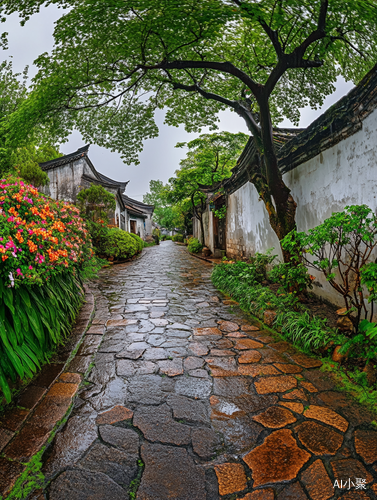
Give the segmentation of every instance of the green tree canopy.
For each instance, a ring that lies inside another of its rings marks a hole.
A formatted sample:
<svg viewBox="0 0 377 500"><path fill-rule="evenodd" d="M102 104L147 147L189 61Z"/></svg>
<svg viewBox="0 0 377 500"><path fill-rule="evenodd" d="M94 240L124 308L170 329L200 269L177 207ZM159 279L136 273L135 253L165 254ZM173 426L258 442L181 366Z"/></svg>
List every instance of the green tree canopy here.
<svg viewBox="0 0 377 500"><path fill-rule="evenodd" d="M166 123L173 125L184 123L187 131L199 131L204 125L215 129L219 110L230 108L243 118L253 136L261 158L251 178L265 204L273 228L280 239L295 226L296 205L280 174L273 137L273 129L285 116L297 124L302 106L310 105L315 108L323 104L325 97L332 93L338 75L356 81L377 61L377 6L373 0L4 0L0 12L7 14L18 11L26 20L44 4L52 3L69 8L56 25L54 36L56 42L52 55L42 54L37 61L40 69L34 92L22 108L13 134L27 133L31 124L41 123L58 137L65 137L75 125L87 140L120 152L127 161L136 161L144 139L156 136L158 132L154 119L155 109L166 109Z"/></svg>
<svg viewBox="0 0 377 500"><path fill-rule="evenodd" d="M169 186L164 184L161 180L150 180L149 187L150 191L143 196L143 202L150 205L154 205L154 210L153 217L154 221L162 227L171 230L178 228L182 228L184 221L184 219L180 211L178 206L174 206L169 203L167 198L169 190Z"/></svg>

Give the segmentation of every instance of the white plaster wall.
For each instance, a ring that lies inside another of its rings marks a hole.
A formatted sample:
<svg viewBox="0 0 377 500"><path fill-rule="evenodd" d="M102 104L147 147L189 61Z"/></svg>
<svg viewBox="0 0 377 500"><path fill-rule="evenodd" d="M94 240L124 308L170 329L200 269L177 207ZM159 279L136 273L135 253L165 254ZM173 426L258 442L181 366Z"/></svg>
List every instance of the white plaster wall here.
<svg viewBox="0 0 377 500"><path fill-rule="evenodd" d="M76 202L76 197L78 193L82 188L80 184L84 169L87 168L85 158L80 159L65 165L51 169L46 172L50 181L48 185L41 189L42 192L54 199L63 200L70 202Z"/></svg>
<svg viewBox="0 0 377 500"><path fill-rule="evenodd" d="M293 196L298 205L296 217L298 231L306 231L322 222L334 212L343 210L346 205L366 204L376 212L377 206L377 109L363 121L361 130L283 176L286 183L291 189ZM258 201L258 193L250 182L228 197L227 222L227 254L243 257L274 247L276 253L280 254L279 242L269 223L267 212L262 201ZM338 295L322 278L318 277L322 287L316 287L315 291L333 302L343 305Z"/></svg>

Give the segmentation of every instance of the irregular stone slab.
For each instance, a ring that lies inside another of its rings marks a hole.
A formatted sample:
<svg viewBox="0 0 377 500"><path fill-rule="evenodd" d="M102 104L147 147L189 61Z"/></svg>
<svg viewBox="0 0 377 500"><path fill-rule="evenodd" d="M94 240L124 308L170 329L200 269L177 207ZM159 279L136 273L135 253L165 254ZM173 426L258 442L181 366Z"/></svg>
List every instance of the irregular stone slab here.
<svg viewBox="0 0 377 500"><path fill-rule="evenodd" d="M92 356L88 355L89 356L80 356L76 355L71 362L69 366L70 373L71 372L76 372L85 374L88 369L90 364L92 360Z"/></svg>
<svg viewBox="0 0 377 500"><path fill-rule="evenodd" d="M334 455L341 446L343 442L343 436L333 430L312 421L305 421L296 427L295 429L302 444L310 451L316 455Z"/></svg>
<svg viewBox="0 0 377 500"><path fill-rule="evenodd" d="M99 427L99 432L101 437L103 441L122 450L126 452L128 456L137 459L139 455L139 437L138 433L133 430L106 424Z"/></svg>
<svg viewBox="0 0 377 500"><path fill-rule="evenodd" d="M125 350L130 351L138 351L142 350L144 353L145 349L151 348L147 342L133 342L128 347L127 346Z"/></svg>
<svg viewBox="0 0 377 500"><path fill-rule="evenodd" d="M112 424L133 418L133 411L123 406L118 406L113 407L112 409L102 413L97 417L96 421L97 425L108 424Z"/></svg>
<svg viewBox="0 0 377 500"><path fill-rule="evenodd" d="M300 373L302 372L302 368L300 366L296 365L289 364L283 363L275 363L274 366L279 370L284 373L289 374L293 374Z"/></svg>
<svg viewBox="0 0 377 500"><path fill-rule="evenodd" d="M189 375L193 377L200 378L209 378L208 372L206 370L202 369L195 369L197 370L193 370L189 371Z"/></svg>
<svg viewBox="0 0 377 500"><path fill-rule="evenodd" d="M314 386L314 385L309 382L305 381L301 381L300 384L301 388L302 387L309 392L312 393L318 392L318 391Z"/></svg>
<svg viewBox="0 0 377 500"><path fill-rule="evenodd" d="M144 359L147 360L160 360L167 359L167 354L164 348L150 348L145 351L144 355Z"/></svg>
<svg viewBox="0 0 377 500"><path fill-rule="evenodd" d="M150 335L148 339L147 340L148 344L154 346L152 347L157 347L161 345L161 344L165 342L165 337L161 335Z"/></svg>
<svg viewBox="0 0 377 500"><path fill-rule="evenodd" d="M233 347L233 343L230 339L226 338L223 338L218 340L210 342L211 348L218 349L228 349Z"/></svg>
<svg viewBox="0 0 377 500"><path fill-rule="evenodd" d="M251 376L253 377L271 375L275 375L279 374L275 367L271 365L255 364L243 364L238 367L238 371L240 375Z"/></svg>
<svg viewBox="0 0 377 500"><path fill-rule="evenodd" d="M194 452L201 458L205 460L210 460L215 456L217 448L219 443L218 438L216 434L212 429L206 428L194 428L192 431L192 444Z"/></svg>
<svg viewBox="0 0 377 500"><path fill-rule="evenodd" d="M222 332L217 328L210 328L206 327L208 328L195 328L193 332L193 335L196 336L220 336L221 338Z"/></svg>
<svg viewBox="0 0 377 500"><path fill-rule="evenodd" d="M98 335L86 335L82 344L81 344L77 354L80 356L84 356L95 353L98 347L102 340L102 337Z"/></svg>
<svg viewBox="0 0 377 500"><path fill-rule="evenodd" d="M221 331L228 332L233 332L239 330L239 325L236 323L228 321L226 321L220 320L222 321L218 321L219 327Z"/></svg>
<svg viewBox="0 0 377 500"><path fill-rule="evenodd" d="M80 460L81 467L92 472L103 473L120 485L124 488L128 488L132 480L136 477L137 471L136 456L131 456L115 448L110 448L101 443L95 443L83 459ZM105 496L104 498L109 498L109 496Z"/></svg>
<svg viewBox="0 0 377 500"><path fill-rule="evenodd" d="M161 377L156 375L141 375L131 380L128 387L128 390L130 394L128 398L128 402L134 402L140 404L159 404L163 398L163 394L161 389L161 385L162 381Z"/></svg>
<svg viewBox="0 0 377 500"><path fill-rule="evenodd" d="M220 349L211 349L210 354L210 356L235 356L235 354L234 352L230 350Z"/></svg>
<svg viewBox="0 0 377 500"><path fill-rule="evenodd" d="M254 383L258 394L265 394L277 392L284 392L293 388L297 386L297 381L294 377L282 375L283 376L269 377L265 377L259 380Z"/></svg>
<svg viewBox="0 0 377 500"><path fill-rule="evenodd" d="M219 487L219 494L224 495L236 493L245 489L246 489L247 485L246 475L244 469L241 464L237 463L225 463L223 464L217 465L216 464L214 468L217 476Z"/></svg>
<svg viewBox="0 0 377 500"><path fill-rule="evenodd" d="M178 420L183 420L189 422L209 423L209 420L205 404L201 401L193 400L183 396L175 395L170 395L167 400L167 404L172 408L174 418Z"/></svg>
<svg viewBox="0 0 377 500"><path fill-rule="evenodd" d="M274 490L273 490L269 488L267 489L259 489L251 493L246 494L246 496L239 500L274 500Z"/></svg>
<svg viewBox="0 0 377 500"><path fill-rule="evenodd" d="M12 438L14 436L14 432L12 432L6 429L2 428L0 428L0 452L2 451Z"/></svg>
<svg viewBox="0 0 377 500"><path fill-rule="evenodd" d="M304 406L302 403L286 402L279 402L279 404L290 409L291 410L297 413L303 414Z"/></svg>
<svg viewBox="0 0 377 500"><path fill-rule="evenodd" d="M318 459L303 472L301 476L301 480L308 492L310 496L313 500L327 500L333 497L334 493L333 485L327 473L322 461Z"/></svg>
<svg viewBox="0 0 377 500"><path fill-rule="evenodd" d="M210 394L212 389L212 382L208 380L199 379L188 377L176 379L175 389L175 393L190 397L199 399L203 399L207 398Z"/></svg>
<svg viewBox="0 0 377 500"><path fill-rule="evenodd" d="M177 376L183 374L183 366L182 359L176 358L178 359L159 361L158 364L161 373L171 377Z"/></svg>
<svg viewBox="0 0 377 500"><path fill-rule="evenodd" d="M180 423L176 422L172 419L171 409L165 404L158 407L142 407L137 409L134 415L133 424L140 429L146 439L153 442L159 442L173 444L180 446L189 443L191 438L191 428Z"/></svg>
<svg viewBox="0 0 377 500"><path fill-rule="evenodd" d="M238 454L242 454L256 446L259 437L263 429L263 427L252 421L246 416L241 415L234 418L219 420L212 420L212 426L215 431L223 435L225 445L228 453Z"/></svg>
<svg viewBox="0 0 377 500"><path fill-rule="evenodd" d="M241 330L245 332L250 332L259 331L260 329L256 326L247 324L243 324L242 326L241 324Z"/></svg>
<svg viewBox="0 0 377 500"><path fill-rule="evenodd" d="M307 496L304 492L301 486L297 481L296 483L290 484L283 488L279 493L277 497L278 500L308 500Z"/></svg>
<svg viewBox="0 0 377 500"><path fill-rule="evenodd" d="M255 349L263 347L263 344L254 340L246 338L244 339L238 339L234 347L234 348L238 350L242 350Z"/></svg>
<svg viewBox="0 0 377 500"><path fill-rule="evenodd" d="M104 391L97 396L92 398L91 401L92 406L98 411L103 410L118 404L122 404L126 401L127 391L127 383L123 379L119 378L115 378L108 383Z"/></svg>
<svg viewBox="0 0 377 500"><path fill-rule="evenodd" d="M127 348L116 354L115 355L116 358L123 358L127 359L136 360L140 358L143 354L145 350L146 349L141 349L129 350L129 348Z"/></svg>
<svg viewBox="0 0 377 500"><path fill-rule="evenodd" d="M241 409L232 402L228 400L219 399L215 396L211 396L210 400L211 406L211 420L215 419L226 420L230 418L235 418L239 416L243 416L247 413Z"/></svg>
<svg viewBox="0 0 377 500"><path fill-rule="evenodd" d="M116 369L118 376L122 376L129 377L134 375L136 371L136 367L135 363L131 360L125 359L120 359L116 364L117 368Z"/></svg>
<svg viewBox="0 0 377 500"><path fill-rule="evenodd" d="M289 354L289 357L296 363L301 366L305 368L313 368L322 366L322 361L318 360L319 359L312 358L300 353L296 354Z"/></svg>
<svg viewBox="0 0 377 500"><path fill-rule="evenodd" d="M231 396L233 402L248 414L253 414L258 413L263 410L277 403L278 399L277 395L264 395L246 394L242 394L242 395L234 397Z"/></svg>
<svg viewBox="0 0 377 500"><path fill-rule="evenodd" d="M97 438L97 429L94 418L89 419L85 417L75 416L68 420L67 424L63 431L57 434L55 440L52 453L44 467L45 474L51 474L72 464L79 460Z"/></svg>
<svg viewBox="0 0 377 500"><path fill-rule="evenodd" d="M228 334L227 333L227 337L232 338L248 338L246 334L239 331L235 331L237 332L232 332Z"/></svg>
<svg viewBox="0 0 377 500"><path fill-rule="evenodd" d="M185 449L157 444L153 444L145 443L142 447L141 452L145 467L140 486L138 490L138 498L141 500L167 500L168 498L180 500L206 500L205 479L204 470L200 467L195 465L192 459Z"/></svg>
<svg viewBox="0 0 377 500"><path fill-rule="evenodd" d="M1 416L0 425L10 431L16 432L18 430L29 415L29 411L25 409L17 408L12 408L6 411L4 415Z"/></svg>
<svg viewBox="0 0 377 500"><path fill-rule="evenodd" d="M234 397L249 393L249 389L250 383L245 378L237 377L228 378L214 378L214 394L216 395L228 397Z"/></svg>
<svg viewBox="0 0 377 500"><path fill-rule="evenodd" d="M175 330L171 329L166 332L167 338L185 338L185 339L191 336L191 331L181 330Z"/></svg>
<svg viewBox="0 0 377 500"><path fill-rule="evenodd" d="M87 379L90 382L99 386L103 386L109 382L115 375L115 363L113 359L109 362L97 362L91 371ZM113 358L113 355L110 356Z"/></svg>
<svg viewBox="0 0 377 500"><path fill-rule="evenodd" d="M354 434L355 446L356 452L360 455L365 463L369 465L374 463L377 459L377 431L363 430L357 429Z"/></svg>
<svg viewBox="0 0 377 500"><path fill-rule="evenodd" d="M160 327L168 325L168 320L158 318L158 316L161 316L165 313L156 312L155 313L151 313L151 318L157 318L155 319L150 319L150 322L154 324L156 326Z"/></svg>
<svg viewBox="0 0 377 500"><path fill-rule="evenodd" d="M239 375L235 359L228 357L223 358L219 357L214 358L207 358L205 359L211 371L211 376L215 377L238 376Z"/></svg>
<svg viewBox="0 0 377 500"><path fill-rule="evenodd" d="M188 344L188 349L195 355L200 356L206 356L209 350L207 346L203 343L193 342Z"/></svg>
<svg viewBox="0 0 377 500"><path fill-rule="evenodd" d="M193 370L199 368L200 368L204 365L204 361L202 358L196 357L189 357L184 360L184 368L187 370Z"/></svg>
<svg viewBox="0 0 377 500"><path fill-rule="evenodd" d="M269 408L263 413L253 417L253 420L268 428L280 428L284 427L289 424L293 423L297 420L289 410L275 406Z"/></svg>
<svg viewBox="0 0 377 500"><path fill-rule="evenodd" d="M301 389L296 389L282 396L285 399L297 399L307 401L307 398L303 390Z"/></svg>
<svg viewBox="0 0 377 500"><path fill-rule="evenodd" d="M345 433L349 424L344 418L332 410L328 408L320 406L311 405L304 412L305 417L314 419L322 422L332 426Z"/></svg>
<svg viewBox="0 0 377 500"><path fill-rule="evenodd" d="M262 356L261 355L258 351L254 350L247 350L242 352L241 356L239 356L238 361L238 362L242 364L255 363L259 362Z"/></svg>
<svg viewBox="0 0 377 500"><path fill-rule="evenodd" d="M148 333L154 331L155 327L155 325L151 322L147 320L141 320L139 323L138 332L141 333Z"/></svg>
<svg viewBox="0 0 377 500"><path fill-rule="evenodd" d="M252 475L254 482L254 487L261 486L266 484L292 480L296 477L303 465L309 460L311 455L305 451L299 448L290 430L286 429L282 429L274 432L267 437L262 444L247 454L243 459L252 471Z"/></svg>
<svg viewBox="0 0 377 500"><path fill-rule="evenodd" d="M184 330L189 331L191 332L192 328L190 326L180 323L174 322L176 323L170 324L167 326L167 330L172 329ZM169 335L169 331L167 334Z"/></svg>
<svg viewBox="0 0 377 500"><path fill-rule="evenodd" d="M184 358L183 357L187 356L188 353L186 348L182 347L176 347L172 348L166 349L168 356L173 358L180 357Z"/></svg>
<svg viewBox="0 0 377 500"><path fill-rule="evenodd" d="M343 459L332 461L331 465L335 479L339 481L339 485L341 480L346 481L350 479L355 483L357 478L361 478L366 479L366 484L372 483L373 479L372 475L366 470L363 464L359 461L355 459L351 458Z"/></svg>
<svg viewBox="0 0 377 500"><path fill-rule="evenodd" d="M136 374L139 375L153 374L154 373L158 370L158 366L154 363L150 361L141 361L143 362L139 362Z"/></svg>

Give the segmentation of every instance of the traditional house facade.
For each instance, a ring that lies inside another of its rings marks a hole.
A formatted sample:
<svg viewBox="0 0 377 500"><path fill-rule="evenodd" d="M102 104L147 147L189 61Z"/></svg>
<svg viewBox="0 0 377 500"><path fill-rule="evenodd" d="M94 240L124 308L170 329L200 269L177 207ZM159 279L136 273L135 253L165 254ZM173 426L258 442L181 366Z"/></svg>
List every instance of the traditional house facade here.
<svg viewBox="0 0 377 500"><path fill-rule="evenodd" d="M124 182L116 181L98 172L88 156L89 144L79 149L75 152L47 162L41 163L40 166L47 174L50 181L48 185L41 189L46 194L54 199L67 201L75 203L79 192L84 189L88 188L93 184L97 184L101 185L108 191L115 195L116 207L110 218L110 225L114 226L129 232L137 234L143 239L151 235L152 231L151 225L154 206L146 205L125 195L125 191L129 181Z"/></svg>
<svg viewBox="0 0 377 500"><path fill-rule="evenodd" d="M363 79L360 83L304 130L290 131L277 146L279 164L285 182L290 189L297 204L296 222L298 231L306 231L320 224L334 212L341 211L348 205L366 204L376 212L377 204L377 64ZM269 222L268 214L253 184L249 183L249 177L257 158L253 138L250 138L230 178L215 186L202 188L208 199L204 221L205 229L205 242L215 255L220 255L222 250L230 257L245 259L257 252L263 252L272 247L281 258L279 241ZM337 302L337 295L321 276L317 276L318 293L331 301ZM211 208L219 208L222 204L226 206L226 217L220 221L214 217ZM194 236L200 237L200 223L194 220Z"/></svg>

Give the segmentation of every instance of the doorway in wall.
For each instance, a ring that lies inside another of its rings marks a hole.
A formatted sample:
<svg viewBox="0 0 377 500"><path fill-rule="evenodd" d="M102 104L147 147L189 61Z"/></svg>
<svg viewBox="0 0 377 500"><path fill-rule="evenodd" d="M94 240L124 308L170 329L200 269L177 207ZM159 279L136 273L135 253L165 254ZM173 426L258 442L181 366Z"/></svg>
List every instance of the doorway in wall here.
<svg viewBox="0 0 377 500"><path fill-rule="evenodd" d="M223 217L216 217L214 213L213 216L213 226L214 244L214 248L220 250L226 250L226 219L225 212ZM215 205L214 212L219 211L217 212L221 212L221 209L226 209L226 201L224 196L221 196L215 200L214 205Z"/></svg>
<svg viewBox="0 0 377 500"><path fill-rule="evenodd" d="M130 232L134 234L136 234L136 221L134 220L130 220Z"/></svg>

